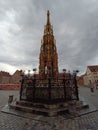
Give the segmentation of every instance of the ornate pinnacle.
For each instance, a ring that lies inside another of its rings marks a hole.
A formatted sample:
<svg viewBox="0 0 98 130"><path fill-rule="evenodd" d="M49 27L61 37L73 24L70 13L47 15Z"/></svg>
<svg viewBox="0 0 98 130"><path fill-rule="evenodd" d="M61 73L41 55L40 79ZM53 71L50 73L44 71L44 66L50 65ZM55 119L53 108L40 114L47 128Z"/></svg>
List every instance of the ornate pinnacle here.
<svg viewBox="0 0 98 130"><path fill-rule="evenodd" d="M47 25L51 24L50 23L50 14L48 9L47 14Z"/></svg>

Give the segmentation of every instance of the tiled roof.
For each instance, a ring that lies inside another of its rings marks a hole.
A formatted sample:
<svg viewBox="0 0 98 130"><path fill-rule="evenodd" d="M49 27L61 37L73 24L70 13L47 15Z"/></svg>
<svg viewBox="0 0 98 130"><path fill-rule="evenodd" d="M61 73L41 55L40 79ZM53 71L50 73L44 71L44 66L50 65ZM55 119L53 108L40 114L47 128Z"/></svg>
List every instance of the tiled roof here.
<svg viewBox="0 0 98 130"><path fill-rule="evenodd" d="M89 68L91 72L98 72L98 65L94 66L88 66L88 68Z"/></svg>

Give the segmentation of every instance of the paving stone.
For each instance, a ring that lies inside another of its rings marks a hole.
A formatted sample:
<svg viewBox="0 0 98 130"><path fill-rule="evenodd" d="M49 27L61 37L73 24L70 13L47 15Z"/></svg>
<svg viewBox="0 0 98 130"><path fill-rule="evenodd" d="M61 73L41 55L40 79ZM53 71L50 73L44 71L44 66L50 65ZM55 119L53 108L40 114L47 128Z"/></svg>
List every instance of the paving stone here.
<svg viewBox="0 0 98 130"><path fill-rule="evenodd" d="M52 117L44 117L42 116L37 118L37 116L31 119L26 118L13 115L0 112L0 130L98 130L98 111L90 113L89 114L78 117L70 117L70 119L68 119L66 118L66 114L62 116ZM9 94L13 94L16 99L18 95L19 97L19 92L17 91L0 91L0 110L1 110L3 106L7 103L8 97ZM89 94L88 92L90 91L86 88L81 88L83 89L80 89L81 94L97 107L98 107L98 101L95 101L96 98L98 98L98 89L96 93L95 91L95 96L91 96L90 92Z"/></svg>

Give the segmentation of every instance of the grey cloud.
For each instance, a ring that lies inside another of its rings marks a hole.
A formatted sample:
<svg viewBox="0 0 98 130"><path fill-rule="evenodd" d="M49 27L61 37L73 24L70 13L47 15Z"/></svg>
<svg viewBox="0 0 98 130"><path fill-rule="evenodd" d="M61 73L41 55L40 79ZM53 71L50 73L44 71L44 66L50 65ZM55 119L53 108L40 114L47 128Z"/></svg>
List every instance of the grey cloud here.
<svg viewBox="0 0 98 130"><path fill-rule="evenodd" d="M98 43L98 36L97 38L98 30L98 4L97 0L86 0L88 1L82 0L83 1L75 0L62 0L57 2L56 0L49 1L47 0L39 0L41 1L31 0L11 0L7 1L5 0L1 0L0 3L0 44L1 48L0 57L0 62L3 64L7 64L19 69L32 68L37 66L38 68L39 60L39 53L40 49L41 41L43 34L44 26L46 22L46 12L49 8L51 15L51 22L53 26L54 30L54 34L56 41L58 53L60 70L65 67L67 69L79 69L81 73L85 72L86 68L87 65L92 64L98 64L98 60L97 62L98 57L97 53Z"/></svg>

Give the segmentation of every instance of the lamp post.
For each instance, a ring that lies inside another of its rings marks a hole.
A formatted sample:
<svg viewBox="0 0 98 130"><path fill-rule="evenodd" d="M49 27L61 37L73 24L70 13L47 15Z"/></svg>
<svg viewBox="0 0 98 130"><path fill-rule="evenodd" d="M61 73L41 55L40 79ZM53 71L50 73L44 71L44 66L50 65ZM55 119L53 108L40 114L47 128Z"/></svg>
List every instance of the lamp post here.
<svg viewBox="0 0 98 130"><path fill-rule="evenodd" d="M63 69L63 78L64 90L64 97L66 101L66 88L65 81L66 69Z"/></svg>
<svg viewBox="0 0 98 130"><path fill-rule="evenodd" d="M33 100L35 100L35 89L36 85L35 87L36 81L36 76L35 78L36 74L36 68L33 69L34 74L33 79Z"/></svg>
<svg viewBox="0 0 98 130"><path fill-rule="evenodd" d="M78 101L79 99L79 95L78 90L77 81L76 77L78 72L80 71L78 70L74 70L76 71L73 71L74 80L75 88L75 93L76 95Z"/></svg>
<svg viewBox="0 0 98 130"><path fill-rule="evenodd" d="M34 74L36 74L37 69L35 67L33 70Z"/></svg>
<svg viewBox="0 0 98 130"><path fill-rule="evenodd" d="M20 93L20 100L22 100L21 96L22 97L23 86L24 80L24 71L22 71L21 74L22 79L21 79L20 83L21 81Z"/></svg>

